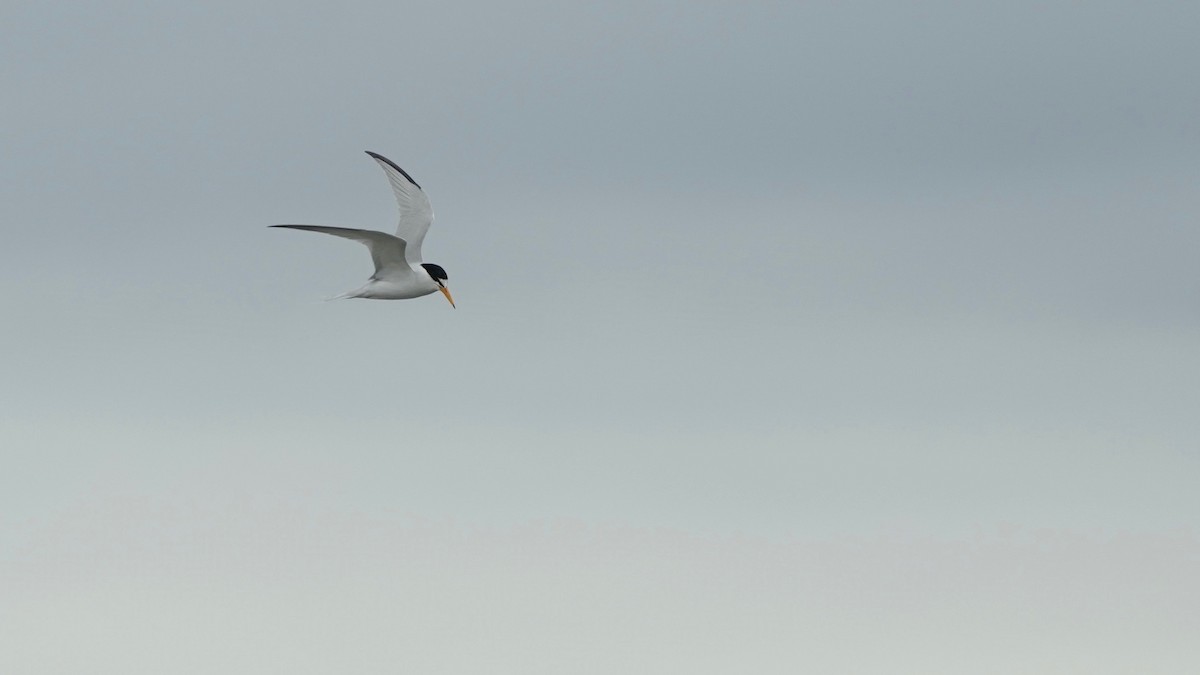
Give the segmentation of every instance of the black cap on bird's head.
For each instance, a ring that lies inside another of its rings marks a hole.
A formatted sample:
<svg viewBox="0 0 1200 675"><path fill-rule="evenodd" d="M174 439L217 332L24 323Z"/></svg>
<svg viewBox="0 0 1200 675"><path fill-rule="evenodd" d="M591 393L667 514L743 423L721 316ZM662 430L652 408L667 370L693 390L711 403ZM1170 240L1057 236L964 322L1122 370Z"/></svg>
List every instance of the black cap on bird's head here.
<svg viewBox="0 0 1200 675"><path fill-rule="evenodd" d="M421 263L422 266L439 287L439 291L444 295L453 307L457 307L449 291L444 282L448 280L448 276L445 270L439 265L432 263Z"/></svg>

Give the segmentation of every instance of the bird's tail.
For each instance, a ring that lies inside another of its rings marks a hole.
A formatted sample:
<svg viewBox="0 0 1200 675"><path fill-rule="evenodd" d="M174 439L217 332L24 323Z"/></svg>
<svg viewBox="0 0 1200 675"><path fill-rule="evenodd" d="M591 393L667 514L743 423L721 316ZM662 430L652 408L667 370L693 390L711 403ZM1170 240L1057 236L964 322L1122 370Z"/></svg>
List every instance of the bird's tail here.
<svg viewBox="0 0 1200 675"><path fill-rule="evenodd" d="M325 301L332 301L360 297L361 287L360 289L356 289L331 297L325 298Z"/></svg>

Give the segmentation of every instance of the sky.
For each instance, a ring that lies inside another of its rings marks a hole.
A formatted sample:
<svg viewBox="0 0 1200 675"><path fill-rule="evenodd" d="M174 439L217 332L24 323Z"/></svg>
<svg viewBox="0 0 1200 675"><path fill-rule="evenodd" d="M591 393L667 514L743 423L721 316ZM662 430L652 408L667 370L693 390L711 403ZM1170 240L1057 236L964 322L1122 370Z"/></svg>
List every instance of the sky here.
<svg viewBox="0 0 1200 675"><path fill-rule="evenodd" d="M0 671L28 673L626 672L1195 673L1200 666L1200 414L1200 229L1200 49L1194 37L1200 5L1183 2L549 2L4 3L0 10L0 215L7 237L0 256L0 614ZM371 261L355 242L266 227L295 222L391 230L397 216L385 176L363 150L391 157L427 190L437 215L423 252L447 270L457 310L437 295L408 301L323 301L364 283Z"/></svg>

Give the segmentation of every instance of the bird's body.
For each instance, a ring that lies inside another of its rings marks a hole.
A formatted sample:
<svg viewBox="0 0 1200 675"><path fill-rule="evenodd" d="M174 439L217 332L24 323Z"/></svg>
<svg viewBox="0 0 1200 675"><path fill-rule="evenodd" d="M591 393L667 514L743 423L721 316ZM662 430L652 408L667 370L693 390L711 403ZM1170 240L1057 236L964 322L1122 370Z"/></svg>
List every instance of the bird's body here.
<svg viewBox="0 0 1200 675"><path fill-rule="evenodd" d="M400 219L396 235L377 231L314 225L276 225L271 227L276 227L319 232L354 240L367 245L376 270L364 286L339 296L338 298L393 299L411 299L440 291L454 306L453 299L445 284L447 277L445 270L437 264L421 262L421 245L433 218L433 213L429 200L418 184L402 169L383 156L367 151L369 155L377 161L385 171L393 188L400 211Z"/></svg>
<svg viewBox="0 0 1200 675"><path fill-rule="evenodd" d="M344 298L388 299L386 300L410 299L438 292L440 286L429 276L415 273L411 279L399 280L387 280L371 279L362 287L337 297Z"/></svg>

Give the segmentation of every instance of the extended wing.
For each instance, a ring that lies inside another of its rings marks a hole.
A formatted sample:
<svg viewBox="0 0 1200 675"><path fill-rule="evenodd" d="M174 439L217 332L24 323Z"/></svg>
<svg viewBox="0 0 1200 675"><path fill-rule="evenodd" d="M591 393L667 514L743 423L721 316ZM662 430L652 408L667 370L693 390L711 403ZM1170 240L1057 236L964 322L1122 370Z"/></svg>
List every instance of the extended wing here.
<svg viewBox="0 0 1200 675"><path fill-rule="evenodd" d="M358 241L366 245L370 252L375 268L375 272L371 279L397 279L412 275L413 271L406 259L406 243L404 239L385 233L376 231L324 226L284 224L270 226L324 233Z"/></svg>
<svg viewBox="0 0 1200 675"><path fill-rule="evenodd" d="M422 261L421 249L423 241L433 219L433 212L429 199L417 183L402 169L390 160L374 152L366 151L384 170L393 189L400 213L396 236L407 242L406 259L414 266Z"/></svg>

